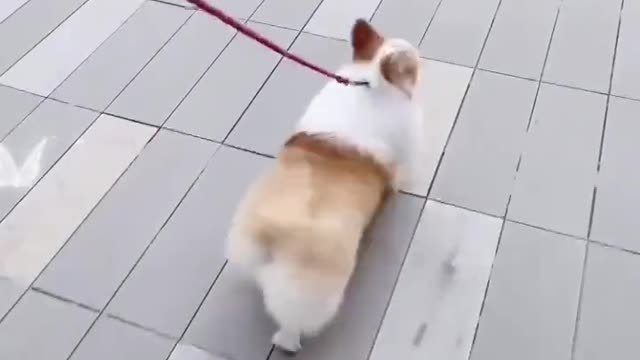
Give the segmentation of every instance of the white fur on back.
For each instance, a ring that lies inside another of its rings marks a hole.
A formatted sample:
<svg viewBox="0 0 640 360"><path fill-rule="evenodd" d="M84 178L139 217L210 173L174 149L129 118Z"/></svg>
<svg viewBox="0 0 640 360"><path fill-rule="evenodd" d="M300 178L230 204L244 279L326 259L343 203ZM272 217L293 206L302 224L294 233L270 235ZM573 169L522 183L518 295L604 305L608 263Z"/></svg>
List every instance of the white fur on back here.
<svg viewBox="0 0 640 360"><path fill-rule="evenodd" d="M296 128L297 132L320 133L329 133L341 143L357 147L360 151L371 155L385 165L404 163L416 151L414 141L406 137L412 135L421 134L422 113L419 104L380 79L380 74L372 70L373 66L366 64L351 64L342 67L338 73L354 80L366 80L371 82L372 87L356 86L347 86L334 82L327 83L311 102Z"/></svg>

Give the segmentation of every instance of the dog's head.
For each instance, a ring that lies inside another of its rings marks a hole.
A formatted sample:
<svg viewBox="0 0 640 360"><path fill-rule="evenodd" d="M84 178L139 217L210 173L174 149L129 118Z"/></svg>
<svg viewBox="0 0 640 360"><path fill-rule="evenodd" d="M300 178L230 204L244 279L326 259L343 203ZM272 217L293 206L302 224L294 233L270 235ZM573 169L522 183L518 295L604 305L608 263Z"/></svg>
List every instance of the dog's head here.
<svg viewBox="0 0 640 360"><path fill-rule="evenodd" d="M351 33L351 42L353 50L353 61L357 63L365 63L372 66L379 73L386 83L398 89L410 97L413 97L419 84L421 73L421 64L418 50L406 40L400 39L387 39L375 30L366 20L358 19L353 26Z"/></svg>

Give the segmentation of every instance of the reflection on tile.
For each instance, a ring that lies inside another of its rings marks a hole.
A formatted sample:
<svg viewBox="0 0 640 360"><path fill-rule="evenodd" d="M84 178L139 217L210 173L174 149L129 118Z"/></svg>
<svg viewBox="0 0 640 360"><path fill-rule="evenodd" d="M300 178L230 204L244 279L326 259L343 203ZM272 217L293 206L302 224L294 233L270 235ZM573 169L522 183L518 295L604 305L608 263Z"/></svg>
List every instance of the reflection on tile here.
<svg viewBox="0 0 640 360"><path fill-rule="evenodd" d="M226 142L245 148L268 154L275 154L279 149L298 119L302 115L315 93L319 91L327 80L322 76L314 73L294 62L285 60L281 62L241 119ZM348 43L302 33L292 46L291 51L305 58L313 59L314 63L329 69L336 69L340 63L349 58L350 48Z"/></svg>
<svg viewBox="0 0 640 360"><path fill-rule="evenodd" d="M408 247L423 204L422 200L410 196L398 195L391 200L377 219L363 241L360 259L346 294L343 306L337 318L325 331L316 338L307 341L297 358L303 360L333 360L337 359L366 360L373 346L388 303L390 299ZM269 360L284 360L288 359L280 352L274 352ZM393 357L382 357L386 360ZM445 359L439 357L433 359Z"/></svg>
<svg viewBox="0 0 640 360"><path fill-rule="evenodd" d="M591 244L584 276L584 286L579 325L576 336L575 355L574 360L628 359L636 359L639 349L639 342L640 338L637 327L640 322L640 286L640 256Z"/></svg>
<svg viewBox="0 0 640 360"><path fill-rule="evenodd" d="M9 314L0 325L0 359L15 360L66 360L91 324L97 314L69 303L61 301L34 291L29 291Z"/></svg>
<svg viewBox="0 0 640 360"><path fill-rule="evenodd" d="M187 344L183 343L179 343L174 349L170 356L168 360L233 360L231 359L227 359L217 356L211 354L194 346Z"/></svg>
<svg viewBox="0 0 640 360"><path fill-rule="evenodd" d="M234 39L176 110L167 122L166 126L181 131L214 140L223 140L278 62L281 56L262 46L246 36L239 36ZM250 23L251 27L262 35L288 49L297 32L265 25Z"/></svg>
<svg viewBox="0 0 640 360"><path fill-rule="evenodd" d="M636 1L627 1L624 5L621 16L620 32L618 42L612 87L612 93L618 95L640 99L640 65L640 47L637 46L637 41L640 37L640 2Z"/></svg>
<svg viewBox="0 0 640 360"><path fill-rule="evenodd" d="M16 11L8 18L0 22L0 49L2 49L2 56L0 56L0 74L4 73L9 68L26 54L87 0L29 0L26 4ZM8 0L1 0L0 3L4 4Z"/></svg>
<svg viewBox="0 0 640 360"><path fill-rule="evenodd" d="M71 146L75 141L91 124L98 115L93 112L50 100L46 100L17 127L0 145L0 210L0 219L3 219L28 191L54 164Z"/></svg>
<svg viewBox="0 0 640 360"><path fill-rule="evenodd" d="M185 21L192 12L152 1L148 1L103 44L56 89L50 97L97 110L103 110L136 75Z"/></svg>
<svg viewBox="0 0 640 360"><path fill-rule="evenodd" d="M125 89L107 109L110 113L155 125L161 125L167 118L191 88L223 49L235 33L232 28L198 10L161 51ZM202 42L204 36L206 36L206 42Z"/></svg>
<svg viewBox="0 0 640 360"><path fill-rule="evenodd" d="M41 95L47 96L66 78L104 41L142 4L145 0L92 0L85 4L41 43L30 52L0 78L0 83Z"/></svg>
<svg viewBox="0 0 640 360"><path fill-rule="evenodd" d="M640 125L638 121L640 113L640 102L611 97L609 105L608 116L603 149L601 168L599 173L595 206L592 227L591 238L631 250L640 251L640 240L637 236L640 232L640 223L637 218L640 211L640 171L637 165L640 157L640 144L637 140L640 136Z"/></svg>
<svg viewBox="0 0 640 360"><path fill-rule="evenodd" d="M320 4L321 0L298 0L294 1L286 0L265 0L256 12L250 19L269 24L277 25L298 30L302 28L318 5Z"/></svg>
<svg viewBox="0 0 640 360"><path fill-rule="evenodd" d="M136 267L107 309L108 312L169 335L178 337L184 330L217 275L225 262L224 245L230 220L236 206L249 184L271 160L232 148L222 147L214 156L207 168Z"/></svg>
<svg viewBox="0 0 640 360"><path fill-rule="evenodd" d="M217 148L216 144L203 140L169 131L161 131L153 139L77 230L48 266L36 283L38 287L97 309L102 309L133 267L148 245L154 238Z"/></svg>
<svg viewBox="0 0 640 360"><path fill-rule="evenodd" d="M2 114L0 117L0 142L42 101L42 98L26 93L6 87L0 85L0 109L2 110Z"/></svg>
<svg viewBox="0 0 640 360"><path fill-rule="evenodd" d="M21 289L26 289L83 220L90 211L137 155L155 131L149 127L103 115L94 124L40 182L6 218L0 225L0 277L10 278ZM7 309L0 309L0 315L4 314Z"/></svg>
<svg viewBox="0 0 640 360"><path fill-rule="evenodd" d="M486 69L533 79L537 79L540 77L549 42L551 37L556 16L561 0L541 0L531 1L503 0L497 15L481 57L480 68Z"/></svg>
<svg viewBox="0 0 640 360"><path fill-rule="evenodd" d="M69 360L160 360L166 359L169 354L175 341L157 335L148 331L129 325L117 320L104 316L102 316L91 329L82 341L72 356Z"/></svg>
<svg viewBox="0 0 640 360"><path fill-rule="evenodd" d="M416 46L419 45L429 22L435 13L440 0L388 0L382 2L376 12L372 20L372 23L378 31L388 37L396 37L405 39Z"/></svg>
<svg viewBox="0 0 640 360"><path fill-rule="evenodd" d="M434 202L428 201L398 280L394 294L383 322L370 359L375 360L384 360L396 357L403 359L433 359L464 360L468 358L494 257L503 220Z"/></svg>
<svg viewBox="0 0 640 360"><path fill-rule="evenodd" d="M2 22L22 6L30 0L4 0L0 5L0 23Z"/></svg>
<svg viewBox="0 0 640 360"><path fill-rule="evenodd" d="M356 19L359 18L370 19L381 0L360 0L354 1L332 0L324 0L304 29L306 31L315 34L338 39L350 39L350 31Z"/></svg>
<svg viewBox="0 0 640 360"><path fill-rule="evenodd" d="M535 82L479 71L475 75L455 128L448 145L430 197L447 203L469 208L498 216L504 216L509 196L512 190L518 159L522 151L522 146L537 87Z"/></svg>
<svg viewBox="0 0 640 360"><path fill-rule="evenodd" d="M584 241L552 233L522 225L508 222L505 227L497 254L471 360L517 359L522 360L564 360L571 359L571 346L576 316L582 271L586 245Z"/></svg>
<svg viewBox="0 0 640 360"><path fill-rule="evenodd" d="M605 109L606 97L598 94L549 85L542 85L536 104L527 140L517 175L508 213L510 219L582 237L587 235L591 207L593 190L595 184L599 149Z"/></svg>
<svg viewBox="0 0 640 360"><path fill-rule="evenodd" d="M608 92L621 5L621 0L565 0L562 4L544 72L543 80L555 83L573 86L589 90Z"/></svg>
<svg viewBox="0 0 640 360"><path fill-rule="evenodd" d="M423 70L423 85L422 94L424 98L425 135L424 140L425 147L424 152L421 156L423 166L418 169L412 184L405 190L422 196L426 195L431 183L448 137L470 79L473 69L443 63L436 61L425 60Z"/></svg>
<svg viewBox="0 0 640 360"><path fill-rule="evenodd" d="M476 63L493 19L499 0L448 0L442 2L420 47L422 54L428 57L473 67Z"/></svg>

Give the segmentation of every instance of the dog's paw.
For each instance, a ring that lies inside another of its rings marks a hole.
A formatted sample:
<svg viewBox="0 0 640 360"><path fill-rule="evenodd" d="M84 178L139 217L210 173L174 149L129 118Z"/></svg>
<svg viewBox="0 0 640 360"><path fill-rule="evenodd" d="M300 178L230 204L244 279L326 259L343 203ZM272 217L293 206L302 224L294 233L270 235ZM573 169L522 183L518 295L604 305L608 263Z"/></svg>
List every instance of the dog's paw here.
<svg viewBox="0 0 640 360"><path fill-rule="evenodd" d="M286 353L292 355L298 352L301 348L300 339L300 335L280 330L273 335L272 342L277 348Z"/></svg>

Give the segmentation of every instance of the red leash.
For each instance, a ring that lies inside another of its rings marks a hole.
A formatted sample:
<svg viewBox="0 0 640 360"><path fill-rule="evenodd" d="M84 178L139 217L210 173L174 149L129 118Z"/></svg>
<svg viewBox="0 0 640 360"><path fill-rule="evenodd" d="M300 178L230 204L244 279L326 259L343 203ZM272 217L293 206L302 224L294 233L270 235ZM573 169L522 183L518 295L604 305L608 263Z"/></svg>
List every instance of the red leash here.
<svg viewBox="0 0 640 360"><path fill-rule="evenodd" d="M366 81L354 81L326 70L309 62L298 56L289 52L258 33L244 24L236 20L232 17L226 14L221 10L214 7L209 4L204 0L186 0L190 3L196 6L207 13L217 18L226 24L234 28L239 32L253 39L268 48L280 54L285 57L294 61L316 72L331 78L344 85L365 86L370 84Z"/></svg>

